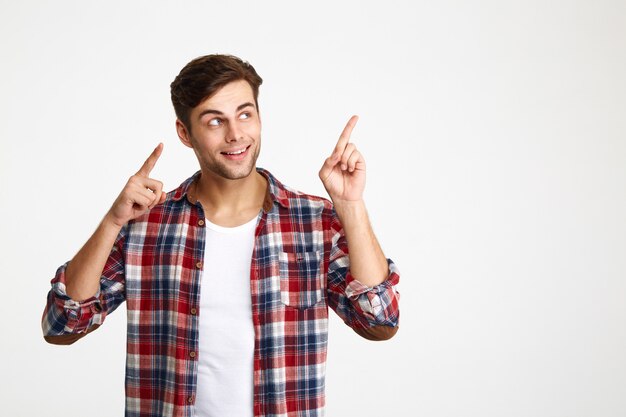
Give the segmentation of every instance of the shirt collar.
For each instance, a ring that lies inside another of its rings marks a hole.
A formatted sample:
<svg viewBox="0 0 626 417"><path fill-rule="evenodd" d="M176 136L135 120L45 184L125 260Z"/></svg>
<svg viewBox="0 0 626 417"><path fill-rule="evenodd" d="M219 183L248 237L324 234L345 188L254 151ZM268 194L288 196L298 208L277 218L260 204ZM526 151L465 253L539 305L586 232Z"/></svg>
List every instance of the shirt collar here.
<svg viewBox="0 0 626 417"><path fill-rule="evenodd" d="M287 209L289 206L289 200L287 190L283 184L278 180L268 171L262 168L256 168L259 173L265 177L268 183L267 191L263 205L263 210L266 212L270 211L273 206L274 201ZM197 202L197 198L195 193L197 181L200 177L202 171L197 171L196 173L184 181L178 188L174 190L173 201L178 201L185 197L194 206Z"/></svg>

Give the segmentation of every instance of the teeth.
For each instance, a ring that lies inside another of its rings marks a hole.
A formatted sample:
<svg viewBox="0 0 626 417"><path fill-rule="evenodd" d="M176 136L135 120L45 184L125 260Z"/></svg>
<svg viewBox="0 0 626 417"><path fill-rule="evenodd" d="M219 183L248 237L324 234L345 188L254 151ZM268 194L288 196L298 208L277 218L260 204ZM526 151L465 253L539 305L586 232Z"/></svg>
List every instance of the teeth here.
<svg viewBox="0 0 626 417"><path fill-rule="evenodd" d="M226 154L231 155L237 155L242 153L245 152L246 149L245 148L239 151L233 152L226 152Z"/></svg>

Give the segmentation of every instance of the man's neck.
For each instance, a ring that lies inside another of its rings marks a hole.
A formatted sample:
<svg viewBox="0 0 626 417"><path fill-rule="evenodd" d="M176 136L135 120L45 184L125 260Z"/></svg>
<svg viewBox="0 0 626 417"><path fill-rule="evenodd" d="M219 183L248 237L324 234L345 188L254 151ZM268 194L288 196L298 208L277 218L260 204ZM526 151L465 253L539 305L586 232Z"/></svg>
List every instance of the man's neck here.
<svg viewBox="0 0 626 417"><path fill-rule="evenodd" d="M257 215L262 208L268 185L267 180L254 169L246 178L235 180L225 179L203 171L196 185L196 196L204 208L205 215L212 223L226 227L234 227L245 223Z"/></svg>

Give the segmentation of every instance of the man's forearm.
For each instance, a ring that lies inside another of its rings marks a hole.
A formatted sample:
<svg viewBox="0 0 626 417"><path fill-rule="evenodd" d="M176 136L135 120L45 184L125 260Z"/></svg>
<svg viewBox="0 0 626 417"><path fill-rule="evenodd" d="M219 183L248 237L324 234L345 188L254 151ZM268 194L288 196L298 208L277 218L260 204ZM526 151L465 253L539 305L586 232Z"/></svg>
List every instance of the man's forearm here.
<svg viewBox="0 0 626 417"><path fill-rule="evenodd" d="M131 220L143 214L155 206L164 202L167 195L162 191L163 183L148 177L161 154L164 145L160 143L153 151L137 173L131 177L94 233L82 248L70 262L65 272L66 294L76 301L82 301L95 295L99 288L100 278L108 258L121 228Z"/></svg>
<svg viewBox="0 0 626 417"><path fill-rule="evenodd" d="M94 233L69 263L65 271L66 291L67 295L74 300L78 301L82 301L95 295L99 288L100 278L109 255L121 228L109 219L107 214Z"/></svg>
<svg viewBox="0 0 626 417"><path fill-rule="evenodd" d="M350 262L350 269L352 276L364 285L372 287L381 283L387 278L389 271L387 261L381 248L373 232L363 200L356 201L340 201L334 202L334 206L345 233L348 245Z"/></svg>

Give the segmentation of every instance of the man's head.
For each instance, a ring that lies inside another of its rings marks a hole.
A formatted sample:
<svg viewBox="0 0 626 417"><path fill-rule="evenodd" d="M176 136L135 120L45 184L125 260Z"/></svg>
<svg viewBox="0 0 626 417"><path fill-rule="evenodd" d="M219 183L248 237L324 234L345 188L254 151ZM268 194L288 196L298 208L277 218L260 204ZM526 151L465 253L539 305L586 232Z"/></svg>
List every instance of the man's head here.
<svg viewBox="0 0 626 417"><path fill-rule="evenodd" d="M171 85L172 100L178 119L176 123L177 133L183 144L193 149L198 159L203 173L211 177L232 180L247 178L255 167L260 150L261 123L258 111L258 88L262 81L252 66L233 56L217 55L209 55L192 61L184 67Z"/></svg>

